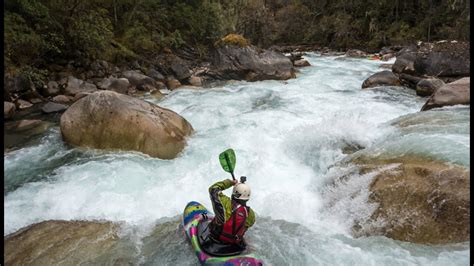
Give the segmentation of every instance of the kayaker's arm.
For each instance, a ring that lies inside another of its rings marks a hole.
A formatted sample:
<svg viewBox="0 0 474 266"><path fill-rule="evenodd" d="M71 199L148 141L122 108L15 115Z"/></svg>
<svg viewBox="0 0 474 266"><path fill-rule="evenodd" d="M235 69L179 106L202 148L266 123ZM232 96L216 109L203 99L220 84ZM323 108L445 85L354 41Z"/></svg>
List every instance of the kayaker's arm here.
<svg viewBox="0 0 474 266"><path fill-rule="evenodd" d="M253 210L251 208L249 214L249 215L246 220L245 228L247 229L254 225L255 221L255 214Z"/></svg>
<svg viewBox="0 0 474 266"><path fill-rule="evenodd" d="M218 224L224 224L226 217L226 206L228 210L231 203L230 198L223 194L222 191L231 187L234 185L234 181L228 179L225 180L221 181L214 184L209 188L209 191L215 217L215 222Z"/></svg>

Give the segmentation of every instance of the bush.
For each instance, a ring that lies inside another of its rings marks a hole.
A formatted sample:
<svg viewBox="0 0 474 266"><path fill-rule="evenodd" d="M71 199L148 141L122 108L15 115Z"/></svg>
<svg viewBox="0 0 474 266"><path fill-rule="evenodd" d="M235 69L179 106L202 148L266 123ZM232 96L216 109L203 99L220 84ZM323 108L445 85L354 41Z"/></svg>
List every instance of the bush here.
<svg viewBox="0 0 474 266"><path fill-rule="evenodd" d="M227 45L233 45L241 47L245 47L250 45L250 43L247 39L242 36L238 34L229 34L224 37L217 41L216 41L214 45L217 47L221 47Z"/></svg>

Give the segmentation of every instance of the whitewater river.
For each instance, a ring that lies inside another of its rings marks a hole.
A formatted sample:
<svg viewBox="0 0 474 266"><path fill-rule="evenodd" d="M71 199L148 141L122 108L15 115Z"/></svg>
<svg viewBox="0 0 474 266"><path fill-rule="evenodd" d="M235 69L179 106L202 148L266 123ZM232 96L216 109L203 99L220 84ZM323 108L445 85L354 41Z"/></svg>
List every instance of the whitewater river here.
<svg viewBox="0 0 474 266"><path fill-rule="evenodd" d="M75 220L109 220L122 223L123 233L136 242L136 264L195 265L197 260L179 225L184 206L191 200L198 201L211 208L207 189L212 183L230 177L219 165L218 154L231 146L237 157L236 176L246 175L253 192L249 204L257 214L256 225L247 232L248 245L269 265L469 265L469 242L452 245L436 246L417 245L381 237L353 238L350 233L353 219L369 216L376 206L367 204L369 179L365 177L338 188L331 185L338 170L332 167L347 156L342 150L348 147L363 147L362 152L396 157L405 154L423 155L469 167L469 107L453 107L418 113L426 98L417 97L413 90L400 87L360 90L363 79L380 70L381 62L340 57L323 57L310 53L307 58L313 66L302 69L297 78L286 81L232 82L224 86L207 89L173 91L161 101L144 98L176 112L188 120L196 131L179 157L173 160L162 160L131 152L106 152L72 149L62 143L58 127L53 128L41 139L30 146L5 155L4 207L5 211L4 235L9 234L27 225L50 219ZM146 244L145 237L160 224L166 233L155 240L157 249ZM395 125L406 121L411 126L400 128ZM358 191L356 198L348 195Z"/></svg>

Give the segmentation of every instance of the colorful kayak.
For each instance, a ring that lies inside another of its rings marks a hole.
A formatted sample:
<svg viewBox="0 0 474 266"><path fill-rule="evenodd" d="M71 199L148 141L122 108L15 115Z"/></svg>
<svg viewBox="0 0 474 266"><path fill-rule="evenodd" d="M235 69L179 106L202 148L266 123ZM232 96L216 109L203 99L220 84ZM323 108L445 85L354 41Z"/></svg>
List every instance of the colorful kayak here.
<svg viewBox="0 0 474 266"><path fill-rule="evenodd" d="M207 224L211 221L214 216L213 213L209 212L202 204L192 201L187 204L184 210L183 217L183 224L186 235L189 238L201 265L212 265L239 266L243 265L248 266L258 266L263 265L263 262L257 258L254 254L245 252L245 250L241 253L230 246L226 246L222 245L212 246L207 242L203 242L204 235L207 228ZM202 245L206 245L206 249L203 248ZM206 254L205 250L209 251ZM226 254L233 254L231 255L224 255Z"/></svg>

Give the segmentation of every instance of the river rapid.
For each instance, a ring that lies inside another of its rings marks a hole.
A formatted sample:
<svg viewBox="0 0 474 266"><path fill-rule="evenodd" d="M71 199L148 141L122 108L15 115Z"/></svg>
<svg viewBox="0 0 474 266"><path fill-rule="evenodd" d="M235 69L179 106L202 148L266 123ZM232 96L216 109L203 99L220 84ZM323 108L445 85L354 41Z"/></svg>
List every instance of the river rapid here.
<svg viewBox="0 0 474 266"><path fill-rule="evenodd" d="M25 226L45 220L107 220L121 223L124 237L130 237L136 244L136 264L151 265L194 265L198 262L180 227L182 211L187 202L194 200L212 208L207 190L210 185L230 176L220 168L218 154L229 147L235 150L237 159L236 176L245 175L253 191L249 204L257 214L256 224L246 235L251 249L269 265L469 265L469 242L450 245L432 246L414 244L392 240L383 236L354 238L351 234L352 220L370 216L376 206L367 203L370 179L365 176L338 188L331 185L339 170L333 166L343 161L347 156L343 151L349 147L369 153L395 157L407 154L421 155L469 167L470 108L457 106L419 112L426 99L416 96L414 91L403 87L387 87L362 90L360 85L369 75L382 70L378 61L340 57L324 57L310 52L306 57L312 66L300 69L296 79L286 81L234 82L208 89L178 89L159 101L145 95L144 99L173 110L188 120L196 131L179 157L173 160L161 160L137 153L73 149L62 143L59 127L54 127L33 145L5 154L4 209L5 213L4 236ZM156 250L144 250L150 234L159 225L168 233L158 236ZM356 191L357 197L348 196Z"/></svg>

